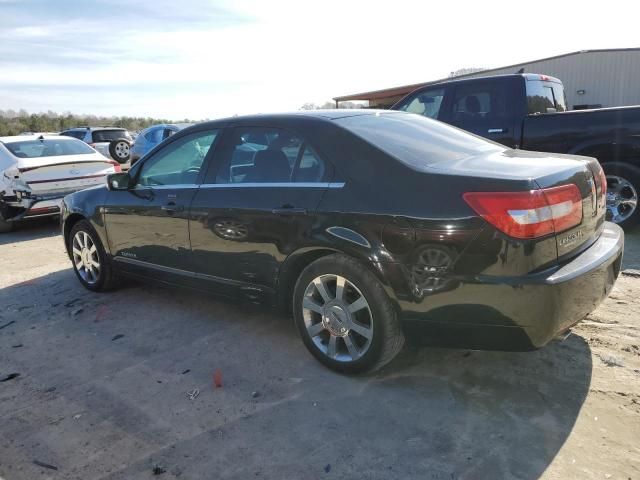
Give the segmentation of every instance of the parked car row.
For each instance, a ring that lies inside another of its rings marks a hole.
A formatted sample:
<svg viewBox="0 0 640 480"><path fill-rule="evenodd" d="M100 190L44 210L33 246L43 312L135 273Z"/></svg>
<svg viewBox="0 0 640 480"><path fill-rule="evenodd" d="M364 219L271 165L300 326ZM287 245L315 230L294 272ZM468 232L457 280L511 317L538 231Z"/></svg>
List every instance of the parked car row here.
<svg viewBox="0 0 640 480"><path fill-rule="evenodd" d="M60 214L59 206L63 197L72 192L104 183L106 174L122 171L119 163L104 156L88 145L77 139L59 135L21 135L0 138L0 233L11 231L16 222L22 219L40 216L55 216Z"/></svg>

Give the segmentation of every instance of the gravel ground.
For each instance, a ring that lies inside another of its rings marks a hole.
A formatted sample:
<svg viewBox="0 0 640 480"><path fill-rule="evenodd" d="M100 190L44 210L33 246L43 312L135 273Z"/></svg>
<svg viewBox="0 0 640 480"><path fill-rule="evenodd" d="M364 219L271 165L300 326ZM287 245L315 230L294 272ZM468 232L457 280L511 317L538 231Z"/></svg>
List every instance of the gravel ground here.
<svg viewBox="0 0 640 480"><path fill-rule="evenodd" d="M531 353L471 352L462 350L411 348L377 375L357 377L340 376L321 367L304 349L289 319L273 311L224 303L190 292L132 284L110 294L93 294L82 289L74 276L53 222L36 222L0 239L0 381L15 372L20 376L0 382L0 479L81 479L369 478L474 479L512 478L587 479L640 479L640 278L621 276L609 299L566 339ZM640 232L628 236L624 268L640 270Z"/></svg>

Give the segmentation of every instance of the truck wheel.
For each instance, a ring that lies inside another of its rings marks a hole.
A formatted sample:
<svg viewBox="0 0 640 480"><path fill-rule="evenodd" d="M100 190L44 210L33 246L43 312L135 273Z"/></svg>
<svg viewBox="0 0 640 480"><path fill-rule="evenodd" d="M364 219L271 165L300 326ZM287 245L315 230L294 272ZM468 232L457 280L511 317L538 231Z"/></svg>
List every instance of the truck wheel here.
<svg viewBox="0 0 640 480"><path fill-rule="evenodd" d="M0 213L0 233L8 233L12 231L14 226L13 222L9 222L4 219Z"/></svg>
<svg viewBox="0 0 640 480"><path fill-rule="evenodd" d="M338 254L320 258L305 268L298 279L294 290L293 307L295 323L305 345L315 358L328 367L339 372L351 374L369 372L380 368L395 357L404 344L404 336L396 310L378 279L366 268L357 261L347 256Z"/></svg>
<svg viewBox="0 0 640 480"><path fill-rule="evenodd" d="M125 139L118 139L113 141L109 145L109 152L112 158L122 164L127 162L130 157L130 142Z"/></svg>
<svg viewBox="0 0 640 480"><path fill-rule="evenodd" d="M612 162L602 164L607 180L607 220L611 221L625 228L635 226L640 220L640 208L638 208L638 204L640 188L640 168L620 162Z"/></svg>

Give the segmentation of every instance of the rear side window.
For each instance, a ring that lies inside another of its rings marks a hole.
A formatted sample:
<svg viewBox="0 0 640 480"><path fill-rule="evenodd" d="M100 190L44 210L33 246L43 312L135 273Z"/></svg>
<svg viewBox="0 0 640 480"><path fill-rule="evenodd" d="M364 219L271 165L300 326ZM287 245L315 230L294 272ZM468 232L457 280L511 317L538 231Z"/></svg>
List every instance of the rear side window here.
<svg viewBox="0 0 640 480"><path fill-rule="evenodd" d="M422 171L432 165L442 162L451 162L486 152L497 151L503 151L505 147L468 133L464 131L446 124L417 115L395 113L384 113L371 115L361 115L336 119L337 124L345 128L386 153L412 168Z"/></svg>
<svg viewBox="0 0 640 480"><path fill-rule="evenodd" d="M230 142L222 153L222 163L215 180L216 183L276 183L303 182L317 182L323 179L325 172L325 166L322 160L304 140L297 135L283 129L266 127L236 127L233 132Z"/></svg>
<svg viewBox="0 0 640 480"><path fill-rule="evenodd" d="M528 113L533 114L552 113L566 111L566 101L564 95L564 91L561 85L554 83L539 81L532 81L530 80L526 82L527 94L527 99Z"/></svg>
<svg viewBox="0 0 640 480"><path fill-rule="evenodd" d="M101 130L93 131L92 134L93 142L110 142L122 138L131 139L130 134L125 130L117 129L119 130Z"/></svg>
<svg viewBox="0 0 640 480"><path fill-rule="evenodd" d="M80 140L84 140L86 133L86 131L66 131L61 133L62 136L67 136L75 138Z"/></svg>
<svg viewBox="0 0 640 480"><path fill-rule="evenodd" d="M144 138L148 141L154 143L160 143L163 139L163 129L161 128L154 128L144 134Z"/></svg>
<svg viewBox="0 0 640 480"><path fill-rule="evenodd" d="M32 140L8 143L4 144L14 156L21 158L32 158L71 155L93 154L95 151L83 142L73 139L46 139L42 140Z"/></svg>
<svg viewBox="0 0 640 480"><path fill-rule="evenodd" d="M456 86L452 106L452 120L455 122L474 121L485 119L503 118L508 115L507 104L508 89L505 82L495 81L489 82L472 82L468 84L463 83Z"/></svg>

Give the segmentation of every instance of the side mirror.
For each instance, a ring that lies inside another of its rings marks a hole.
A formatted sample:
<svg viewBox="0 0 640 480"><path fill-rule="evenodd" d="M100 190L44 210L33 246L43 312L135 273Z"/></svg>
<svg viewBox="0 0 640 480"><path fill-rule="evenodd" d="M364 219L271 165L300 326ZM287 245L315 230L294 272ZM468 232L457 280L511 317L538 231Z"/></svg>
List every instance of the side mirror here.
<svg viewBox="0 0 640 480"><path fill-rule="evenodd" d="M110 190L129 190L131 182L131 178L128 172L121 172L119 173L114 173L107 176L107 188Z"/></svg>

